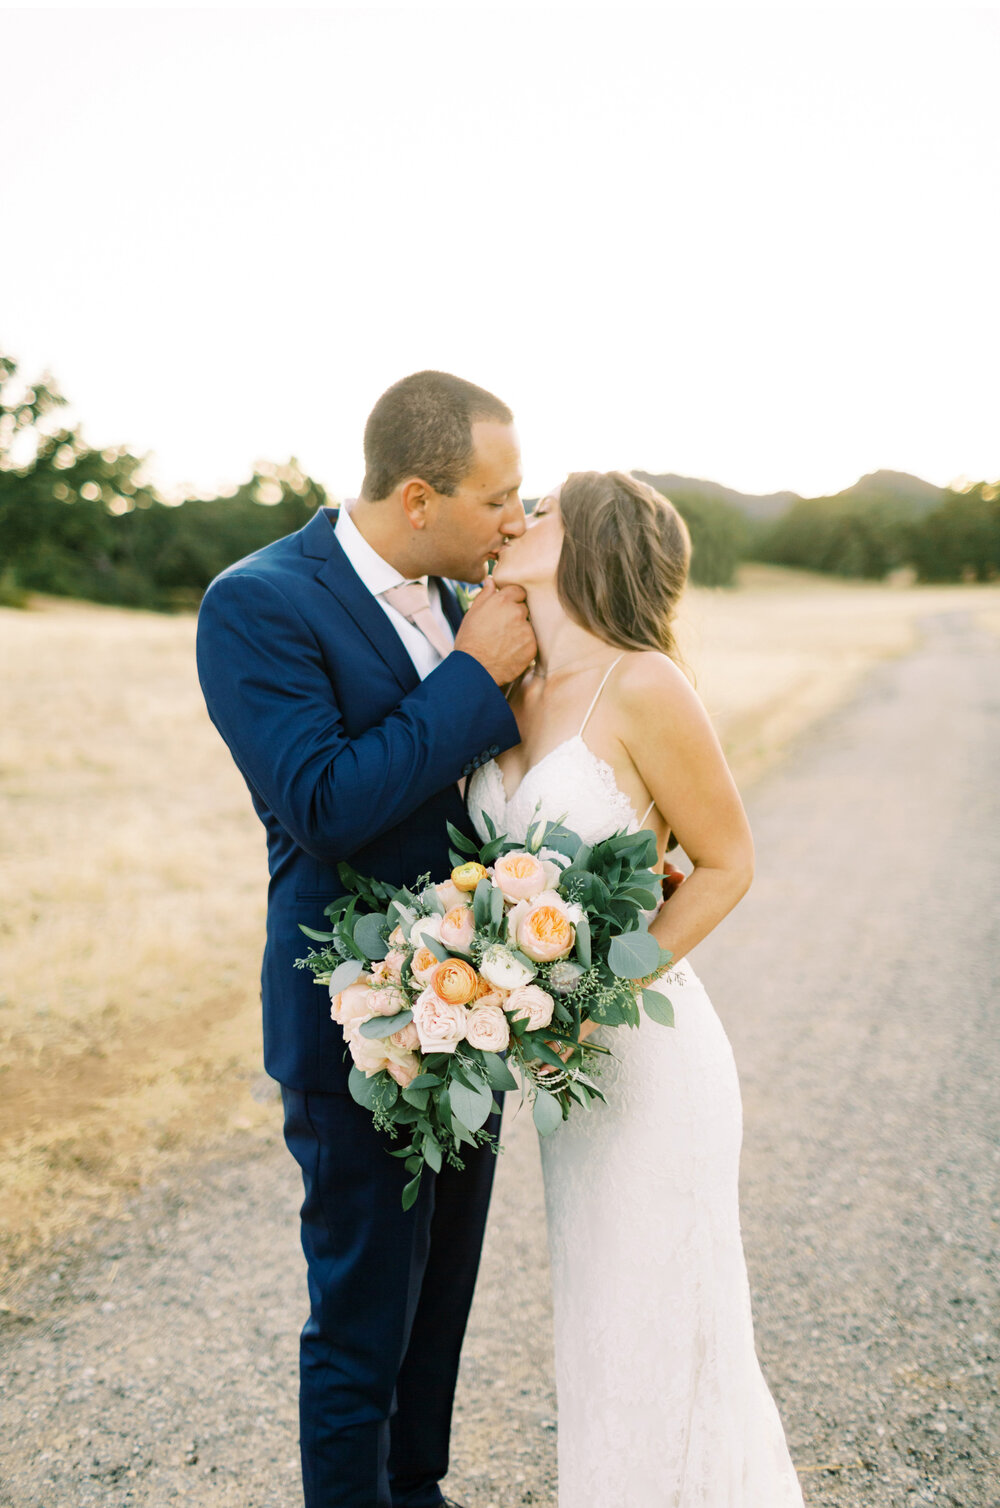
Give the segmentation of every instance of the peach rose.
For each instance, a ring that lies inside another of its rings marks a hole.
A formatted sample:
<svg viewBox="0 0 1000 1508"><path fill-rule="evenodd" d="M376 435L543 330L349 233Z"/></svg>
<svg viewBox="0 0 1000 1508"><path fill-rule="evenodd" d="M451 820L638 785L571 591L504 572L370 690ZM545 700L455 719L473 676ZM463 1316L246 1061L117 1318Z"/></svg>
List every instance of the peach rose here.
<svg viewBox="0 0 1000 1508"><path fill-rule="evenodd" d="M437 1052L447 1053L454 1052L457 1045L466 1035L467 1013L463 1005L450 1004L441 1000L429 986L416 1000L413 1007L414 1019L421 1050L426 1054Z"/></svg>
<svg viewBox="0 0 1000 1508"><path fill-rule="evenodd" d="M462 959L453 958L445 962L439 963L431 976L430 986L439 999L450 1005L463 1005L474 997L478 986L478 975L472 965Z"/></svg>
<svg viewBox="0 0 1000 1508"><path fill-rule="evenodd" d="M487 871L483 865L477 862L468 862L453 869L450 877L451 881L460 891L467 892L474 891L481 880L488 877Z"/></svg>
<svg viewBox="0 0 1000 1508"><path fill-rule="evenodd" d="M370 1010L372 1014L389 1017L398 1014L409 1007L409 1000L405 991L398 985L392 982L379 984L370 991Z"/></svg>
<svg viewBox="0 0 1000 1508"><path fill-rule="evenodd" d="M521 903L526 909L516 916L521 907L516 907L510 914L510 932L515 945L528 957L536 962L549 962L565 957L572 951L575 940L575 930L566 913L565 905L556 897L556 903L543 899L554 892L542 892L541 896L533 901Z"/></svg>
<svg viewBox="0 0 1000 1508"><path fill-rule="evenodd" d="M414 1051L419 1047L419 1038L415 1024L412 1021L405 1026L393 1033L389 1040L394 1046L404 1049Z"/></svg>
<svg viewBox="0 0 1000 1508"><path fill-rule="evenodd" d="M506 1003L506 1010L517 1020L528 1019L528 1030L536 1030L549 1026L552 1019L554 1004L553 997L537 985L529 984L512 991Z"/></svg>
<svg viewBox="0 0 1000 1508"><path fill-rule="evenodd" d="M434 888L438 898L446 912L459 905L467 905L467 895L450 880L435 884Z"/></svg>
<svg viewBox="0 0 1000 1508"><path fill-rule="evenodd" d="M517 947L537 964L551 964L552 959L566 958L567 953L573 953L573 944L576 940L576 931L559 906L534 906L522 917L517 925Z"/></svg>
<svg viewBox="0 0 1000 1508"><path fill-rule="evenodd" d="M406 953L403 948L395 948L390 950L382 961L383 977L391 979L397 982L400 980L403 965L406 959Z"/></svg>
<svg viewBox="0 0 1000 1508"><path fill-rule="evenodd" d="M353 1031L348 1036L348 1046L355 1066L369 1078L384 1070L388 1065L387 1045L384 1039L366 1038L357 1031Z"/></svg>
<svg viewBox="0 0 1000 1508"><path fill-rule="evenodd" d="M468 1012L466 1036L470 1046L486 1051L499 1053L505 1051L510 1041L510 1029L505 1014L499 1005L482 1003Z"/></svg>
<svg viewBox="0 0 1000 1508"><path fill-rule="evenodd" d="M467 951L471 943L475 928L472 907L463 903L450 909L443 918L440 931L440 939L447 948L462 951Z"/></svg>
<svg viewBox="0 0 1000 1508"><path fill-rule="evenodd" d="M397 949L405 947L407 939L406 934L399 924L389 934L388 941L392 948Z"/></svg>
<svg viewBox="0 0 1000 1508"><path fill-rule="evenodd" d="M470 1004L470 1008L476 1008L481 1005L498 1006L503 1009L510 991L490 984L480 976L480 982L477 994Z"/></svg>
<svg viewBox="0 0 1000 1508"><path fill-rule="evenodd" d="M346 1031L359 1022L370 1017L375 1012L371 1002L372 992L370 981L363 976L357 981L331 997L331 1018Z"/></svg>
<svg viewBox="0 0 1000 1508"><path fill-rule="evenodd" d="M430 983L431 976L441 960L426 947L421 946L416 949L411 960L411 970L414 977L419 983L426 985Z"/></svg>
<svg viewBox="0 0 1000 1508"><path fill-rule="evenodd" d="M497 859L493 867L493 882L502 892L506 900L513 902L532 898L547 888L547 877L541 861L535 856L523 851L512 851Z"/></svg>
<svg viewBox="0 0 1000 1508"><path fill-rule="evenodd" d="M405 1054L389 1059L386 1064L386 1069L389 1075L403 1088L408 1087L420 1072L420 1060L415 1052L406 1052Z"/></svg>

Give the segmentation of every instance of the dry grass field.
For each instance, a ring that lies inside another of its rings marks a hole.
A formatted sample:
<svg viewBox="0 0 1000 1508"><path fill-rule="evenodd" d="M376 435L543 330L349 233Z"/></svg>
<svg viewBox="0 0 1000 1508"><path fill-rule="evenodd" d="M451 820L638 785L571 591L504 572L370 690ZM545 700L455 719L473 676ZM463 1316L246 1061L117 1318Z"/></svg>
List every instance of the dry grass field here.
<svg viewBox="0 0 1000 1508"><path fill-rule="evenodd" d="M0 1269L12 1274L56 1236L116 1207L130 1190L233 1136L273 1136L276 1107L253 1091L260 1078L257 972L262 941L265 881L264 841L241 782L204 712L194 668L194 621L43 599L26 611L0 610L0 1207ZM757 566L748 569L737 592L692 591L681 627L682 647L742 783L774 761L796 733L844 697L872 659L906 651L923 614L967 610L1000 631L1000 588L898 588L843 584Z"/></svg>

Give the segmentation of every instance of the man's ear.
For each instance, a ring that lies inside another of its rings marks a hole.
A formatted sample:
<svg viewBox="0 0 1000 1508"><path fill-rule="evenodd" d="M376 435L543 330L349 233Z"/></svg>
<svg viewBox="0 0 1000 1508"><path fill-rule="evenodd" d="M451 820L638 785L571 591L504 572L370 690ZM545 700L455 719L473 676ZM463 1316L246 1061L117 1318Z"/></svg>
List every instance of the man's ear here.
<svg viewBox="0 0 1000 1508"><path fill-rule="evenodd" d="M412 528L423 530L432 519L436 495L433 489L420 478L414 477L408 479L401 484L399 490L401 506Z"/></svg>

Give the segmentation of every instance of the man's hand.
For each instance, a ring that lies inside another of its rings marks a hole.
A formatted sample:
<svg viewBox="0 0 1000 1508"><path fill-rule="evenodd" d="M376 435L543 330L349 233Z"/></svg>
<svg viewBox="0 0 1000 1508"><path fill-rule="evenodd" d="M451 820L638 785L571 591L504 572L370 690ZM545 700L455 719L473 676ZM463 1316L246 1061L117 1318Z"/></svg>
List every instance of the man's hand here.
<svg viewBox="0 0 1000 1508"><path fill-rule="evenodd" d="M512 681L523 672L536 656L537 646L529 621L524 589L510 584L499 589L489 578L472 603L457 632L454 647L477 659L500 686Z"/></svg>

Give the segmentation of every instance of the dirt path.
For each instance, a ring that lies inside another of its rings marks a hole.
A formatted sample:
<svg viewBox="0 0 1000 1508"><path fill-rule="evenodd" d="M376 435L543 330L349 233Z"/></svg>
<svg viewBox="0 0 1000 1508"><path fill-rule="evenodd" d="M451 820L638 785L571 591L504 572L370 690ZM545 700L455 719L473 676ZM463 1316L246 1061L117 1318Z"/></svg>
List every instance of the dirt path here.
<svg viewBox="0 0 1000 1508"><path fill-rule="evenodd" d="M758 880L747 901L694 958L734 1041L745 1096L744 1223L762 1353L812 1508L889 1508L927 1503L983 1508L996 1502L989 1458L997 1443L996 1231L998 1219L995 1095L1000 1056L996 1023L1000 874L1000 658L997 641L965 615L929 620L919 650L875 669L857 698L800 742L790 760L755 787L749 805L758 845ZM10 1508L158 1507L178 1499L204 1508L292 1508L299 1500L295 1454L295 1334L304 1299L294 1220L297 1193L276 1128L267 1146L248 1137L223 1159L185 1169L58 1257L8 1299L3 1329L4 1446L0 1502ZM463 1372L450 1489L475 1508L554 1504L554 1404L537 1156L530 1127L515 1121L507 1142Z"/></svg>

